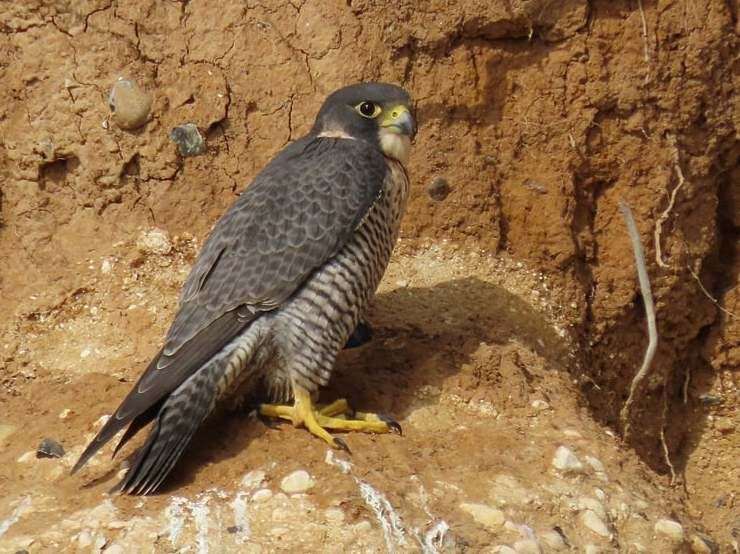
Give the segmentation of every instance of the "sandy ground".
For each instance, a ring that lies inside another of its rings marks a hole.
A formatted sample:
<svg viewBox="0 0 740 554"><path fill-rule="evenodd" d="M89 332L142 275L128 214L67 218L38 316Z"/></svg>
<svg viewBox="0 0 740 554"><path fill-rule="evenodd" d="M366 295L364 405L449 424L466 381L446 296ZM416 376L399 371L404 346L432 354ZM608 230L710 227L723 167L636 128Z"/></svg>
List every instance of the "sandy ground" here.
<svg viewBox="0 0 740 554"><path fill-rule="evenodd" d="M352 454L332 452L304 430L285 425L272 429L246 412L215 415L198 436L160 494L149 498L107 496L130 448L112 462L108 446L79 476L68 476L69 469L104 416L115 408L156 344L135 338L144 327L152 338L163 331L174 306L177 287L197 244L176 237L169 253L138 252L131 242L90 263L99 270L94 278L52 310L30 315L22 324L20 350L43 352L28 369L34 378L19 382L3 402L4 437L0 463L2 489L0 534L3 551L51 552L65 550L238 552L304 551L309 552L509 552L501 544L523 552L568 550L595 552L659 552L680 545L654 527L662 518L680 521L687 542L701 525L682 508L680 496L621 446L614 434L593 421L574 381L572 348L546 277L514 261L443 245L401 243L369 316L376 335L369 344L342 354L334 383L324 398L346 397L356 408L394 414L405 429L404 436L347 435ZM295 470L307 470L315 486L301 493L284 494L282 479ZM58 440L68 453L61 459L36 459L34 449L45 436ZM557 467L553 461L558 448L566 446L577 459Z"/></svg>

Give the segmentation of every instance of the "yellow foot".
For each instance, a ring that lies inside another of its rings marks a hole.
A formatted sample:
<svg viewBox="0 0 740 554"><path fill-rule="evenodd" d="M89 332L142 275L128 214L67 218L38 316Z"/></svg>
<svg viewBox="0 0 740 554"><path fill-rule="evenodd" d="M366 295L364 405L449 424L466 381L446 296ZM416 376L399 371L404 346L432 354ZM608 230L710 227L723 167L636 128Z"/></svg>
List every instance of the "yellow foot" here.
<svg viewBox="0 0 740 554"><path fill-rule="evenodd" d="M303 425L313 434L326 442L333 447L349 451L348 447L342 439L332 436L326 429L345 431L358 431L374 433L382 433L395 432L402 435L401 426L394 420L388 417L371 413L353 412L345 399L340 399L322 407L313 405L309 392L299 388L295 393L295 401L293 406L264 404L259 406L259 414L263 416L282 419L291 421L295 426ZM347 419L347 415L353 416Z"/></svg>

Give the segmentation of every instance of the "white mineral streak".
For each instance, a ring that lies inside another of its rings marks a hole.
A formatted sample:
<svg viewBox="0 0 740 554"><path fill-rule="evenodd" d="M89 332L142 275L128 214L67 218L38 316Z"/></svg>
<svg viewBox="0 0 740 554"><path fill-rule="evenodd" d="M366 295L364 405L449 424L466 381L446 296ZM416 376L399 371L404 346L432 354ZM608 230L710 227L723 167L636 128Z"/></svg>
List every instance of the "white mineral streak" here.
<svg viewBox="0 0 740 554"><path fill-rule="evenodd" d="M9 517L4 520L0 521L0 538L4 535L12 525L14 525L31 506L31 497L27 496L22 498Z"/></svg>

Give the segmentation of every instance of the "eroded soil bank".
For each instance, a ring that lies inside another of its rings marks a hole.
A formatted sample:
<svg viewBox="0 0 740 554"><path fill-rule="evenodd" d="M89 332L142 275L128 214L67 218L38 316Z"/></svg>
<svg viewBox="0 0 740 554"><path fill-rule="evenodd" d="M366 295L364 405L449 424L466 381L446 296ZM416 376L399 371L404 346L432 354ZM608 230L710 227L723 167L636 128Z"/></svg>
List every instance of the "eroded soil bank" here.
<svg viewBox="0 0 740 554"><path fill-rule="evenodd" d="M359 550L557 549L555 534L581 552L589 545L607 551L702 551L699 541L731 553L737 546L740 442L738 435L738 194L737 6L733 2L536 0L477 2L227 2L22 2L0 5L0 407L0 546L7 550L52 551L59 548L127 548L144 540L158 549L314 547ZM341 358L340 374L328 395L345 395L358 406L395 412L408 430L404 437L353 437L350 473L324 462L325 451L299 429L268 430L243 415L223 415L197 443L166 494L146 501L103 497L120 466L102 457L78 480L65 471L102 414L109 414L158 345L176 306L178 290L210 225L274 153L307 130L323 97L346 82L374 79L401 83L414 95L420 128L410 166L414 188L399 250L373 309L376 341ZM627 201L636 215L655 296L660 344L651 375L637 402L631 442L621 442L618 417L645 348L645 320L629 242L617 203ZM133 80L153 99L147 124L125 131L109 116L109 90L120 76ZM205 153L184 159L168 136L173 126L194 122L205 139ZM296 468L308 471L317 485L303 495L281 492L281 479ZM46 435L62 441L68 453L61 461L27 456ZM577 472L552 465L559 446L567 447L582 466ZM681 521L683 540L672 536L661 520ZM363 483L380 493L387 504L371 496Z"/></svg>

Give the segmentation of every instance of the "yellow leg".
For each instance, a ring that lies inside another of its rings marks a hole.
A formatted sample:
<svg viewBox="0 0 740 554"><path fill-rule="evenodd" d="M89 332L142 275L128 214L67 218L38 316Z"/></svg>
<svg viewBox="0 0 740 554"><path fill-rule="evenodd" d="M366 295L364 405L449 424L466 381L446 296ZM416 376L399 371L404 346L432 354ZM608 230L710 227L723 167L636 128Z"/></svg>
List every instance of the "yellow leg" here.
<svg viewBox="0 0 740 554"><path fill-rule="evenodd" d="M346 399L339 399L323 407L314 406L309 393L304 389L297 388L294 394L295 400L293 406L262 404L259 408L260 415L269 417L278 418L291 421L295 426L303 426L313 434L322 439L333 447L349 450L344 441L328 433L326 429L345 431L358 431L376 433L401 432L401 426L392 419L375 414L359 412L353 414ZM347 418L345 414L352 414L352 418Z"/></svg>

